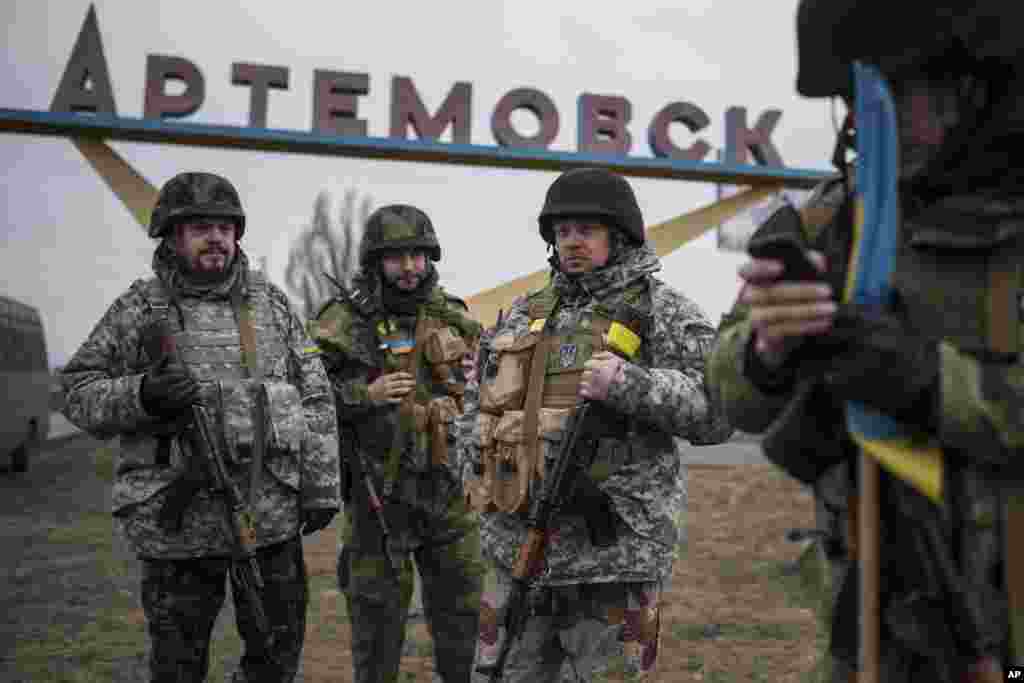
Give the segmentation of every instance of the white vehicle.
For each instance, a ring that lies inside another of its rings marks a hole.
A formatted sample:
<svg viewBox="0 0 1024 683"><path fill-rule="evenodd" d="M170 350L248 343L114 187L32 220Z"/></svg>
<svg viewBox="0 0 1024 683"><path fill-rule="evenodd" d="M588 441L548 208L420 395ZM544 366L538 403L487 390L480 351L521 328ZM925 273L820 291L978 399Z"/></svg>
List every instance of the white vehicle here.
<svg viewBox="0 0 1024 683"><path fill-rule="evenodd" d="M10 457L11 469L17 472L26 472L29 463L47 436L49 428L51 375L48 366L44 332L38 310L8 297L0 296L0 458Z"/></svg>

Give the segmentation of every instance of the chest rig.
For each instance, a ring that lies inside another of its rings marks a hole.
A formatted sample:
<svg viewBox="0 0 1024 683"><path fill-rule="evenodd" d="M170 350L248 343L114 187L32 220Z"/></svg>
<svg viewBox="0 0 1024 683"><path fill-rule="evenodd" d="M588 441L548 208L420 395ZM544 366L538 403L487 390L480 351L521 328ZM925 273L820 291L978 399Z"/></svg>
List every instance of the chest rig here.
<svg viewBox="0 0 1024 683"><path fill-rule="evenodd" d="M544 477L546 455L554 452L567 419L579 401L578 392L584 364L596 353L609 349L629 360L638 356L647 328L650 311L650 284L644 280L622 292L615 307L599 303L580 313L580 318L571 329L554 332L554 320L559 308L558 297L551 285L529 297L528 313L530 322L527 334L517 338L511 333L496 336L491 343L491 359L485 367L480 380L480 411L477 419L482 470L469 487L470 503L480 511L524 512L528 509L530 492L537 489ZM619 430L624 438L629 427L623 423Z"/></svg>
<svg viewBox="0 0 1024 683"><path fill-rule="evenodd" d="M289 380L289 347L284 334L274 317L266 280L260 273L250 272L247 299L236 295L230 302L172 298L159 280L138 281L136 285L146 302L149 321L163 320L173 332L181 360L200 384L202 397L222 429L229 445L228 454L237 465L255 461L254 478L266 448L289 452L299 451L304 425L300 396ZM158 447L158 461L170 458L170 445L165 442Z"/></svg>
<svg viewBox="0 0 1024 683"><path fill-rule="evenodd" d="M480 325L450 307L446 296L439 289L427 303L419 306L415 316L389 316L379 313L373 319L374 333L378 344L379 366L367 380L372 382L380 374L407 372L415 378L416 388L405 397L397 407L397 418L385 464L384 495L389 497L397 480L403 455L411 444L411 464L415 470L449 466L449 442L454 420L463 409L465 381L461 366L462 359L472 348L480 332Z"/></svg>

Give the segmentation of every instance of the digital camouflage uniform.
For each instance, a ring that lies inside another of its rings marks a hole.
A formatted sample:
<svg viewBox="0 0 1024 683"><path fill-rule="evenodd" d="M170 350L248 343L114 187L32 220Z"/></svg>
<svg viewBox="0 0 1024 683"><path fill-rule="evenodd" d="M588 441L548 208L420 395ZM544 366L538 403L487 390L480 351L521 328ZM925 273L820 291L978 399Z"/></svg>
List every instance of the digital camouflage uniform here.
<svg viewBox="0 0 1024 683"><path fill-rule="evenodd" d="M927 30L917 33L887 32L857 48L882 50L882 57L862 56L885 66L885 47L893 47L892 59L904 63L892 85L900 132L901 223L893 282L899 308L889 314L906 326L907 333L937 349L934 385L925 394L928 406L909 418L918 443L935 439L943 452L942 503L936 504L898 475L881 469L881 681L892 683L931 680L951 683L1002 678L969 679L966 672L987 656L1013 662L1009 642L1006 537L1022 533L1008 522L1009 504L1020 495L1021 471L1014 463L1022 442L1022 299L1023 286L1020 184L1003 161L1021 138L1008 123L1023 111L1012 97L1013 111L991 110L980 120L966 94L984 78L946 68L914 67L913 61L932 57L949 66L970 67L965 52L949 62L938 40L953 35L945 21L922 4L918 17ZM847 433L842 403L823 352L825 373L803 374L801 364L821 349L812 340L777 377L756 372L748 307L738 303L722 322L708 371L729 415L739 429L764 434L765 454L816 491L832 569L831 644L833 681L851 681L857 662L856 446ZM877 24L891 9L876 2L849 3L803 2L800 15L801 75L798 86L804 95L851 94L845 48L826 39L828 21L842 16L843 36ZM851 196L841 180L820 187L801 211L806 242L826 255L833 291L843 292L852 241ZM952 559L943 567L921 541L931 533ZM967 150L953 168L944 164L950 143ZM911 132L929 129L943 133L926 145ZM879 395L902 388L878 381ZM973 126L964 132L957 124L969 120Z"/></svg>
<svg viewBox="0 0 1024 683"><path fill-rule="evenodd" d="M400 205L381 208L369 217L361 248L361 269L350 288L328 303L310 325L311 334L322 349L337 401L346 454L346 508L338 565L339 585L346 598L353 634L353 664L357 683L391 683L397 680L414 584L413 557L421 579L424 611L433 642L436 670L446 683L468 682L476 642L483 574L477 516L467 507L455 469L454 415L460 410L465 385L460 364L462 356L477 340L481 326L468 316L465 305L439 287L432 261L418 291L405 293L384 285L377 254L384 249L423 248L435 262L441 253L429 218L416 208ZM401 369L417 377L417 387L402 406L376 406L369 400L368 387L377 377ZM370 472L374 488L383 500L383 518L389 532L386 542L363 480L364 463Z"/></svg>
<svg viewBox="0 0 1024 683"><path fill-rule="evenodd" d="M494 396L505 361L536 347L544 336L554 339L545 357L526 362L529 367L543 367L541 399L539 476L553 468L567 411L575 403L582 366L603 344L594 333L622 303L638 313L641 342L635 357L623 364L625 381L611 385L607 400L599 404L604 423L615 425L591 443L597 453L588 475L610 502L616 538L610 546L598 547L591 542L584 509L570 501L559 516L546 553L546 569L531 591L531 615L521 637L512 645L502 679L508 683L556 681L566 661L582 680L602 680L601 675L643 677L654 669L660 630L660 598L676 557L679 532L676 525L682 505L680 436L699 446L725 441L732 432L711 400L704 378L705 356L712 342L714 331L696 304L652 276L661 266L650 246L630 244L618 237L608 265L571 279L556 269L548 286L516 300L488 343L490 358L483 366L478 400L464 414L460 431L466 435L461 446L472 496L482 511L483 548L497 569L498 589L486 598L482 614L478 667L493 663L505 635L503 625L513 563L527 533L522 510L502 483L510 465L520 474L533 466L521 459L528 436L511 428L523 413L509 405L499 416ZM536 495L540 478L527 473L529 495Z"/></svg>
<svg viewBox="0 0 1024 683"><path fill-rule="evenodd" d="M157 248L152 265L157 277L136 281L113 304L61 373L68 420L100 439L120 437L111 502L116 525L142 561L142 598L151 637L152 681L204 681L206 676L211 629L224 601L230 546L222 529L225 501L202 487L185 507L180 531L168 530L159 523L159 513L187 467L172 426L148 416L139 398L143 375L154 363L145 350L139 331L159 317L171 324L182 360L199 382L201 396L217 426L224 419L227 441L236 445L237 458L227 464L245 500L249 500L253 435L252 402L257 390L243 368L239 331L231 300L234 293L251 307L268 406L268 442L258 492L252 497L258 561L267 588L262 595L277 645L272 662L261 656L244 597L233 585L239 631L248 644L235 680L292 681L298 664L304 637L307 586L299 533L300 513L305 510L336 510L340 507L337 432L334 402L318 351L291 310L284 293L257 272L249 271L246 256L239 250L226 282L201 288L185 278L168 241Z"/></svg>

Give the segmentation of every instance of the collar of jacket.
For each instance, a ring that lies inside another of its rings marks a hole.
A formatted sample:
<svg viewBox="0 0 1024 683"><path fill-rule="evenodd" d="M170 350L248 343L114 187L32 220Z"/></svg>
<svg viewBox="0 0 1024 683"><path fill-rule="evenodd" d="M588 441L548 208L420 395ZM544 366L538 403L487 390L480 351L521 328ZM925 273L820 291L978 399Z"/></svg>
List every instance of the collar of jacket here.
<svg viewBox="0 0 1024 683"><path fill-rule="evenodd" d="M249 283L248 270L248 259L244 252L239 248L227 275L223 280L213 283L198 283L191 281L183 271L172 246L165 241L161 243L154 253L152 264L153 270L163 284L175 298L186 297L213 300L230 298L232 291L238 288L243 298L248 295Z"/></svg>
<svg viewBox="0 0 1024 683"><path fill-rule="evenodd" d="M569 276L560 271L554 271L552 278L552 286L559 299L572 300L579 298L590 298L603 299L621 292L637 281L644 278L661 269L660 261L650 245L646 243L639 247L627 248L615 263L578 276Z"/></svg>

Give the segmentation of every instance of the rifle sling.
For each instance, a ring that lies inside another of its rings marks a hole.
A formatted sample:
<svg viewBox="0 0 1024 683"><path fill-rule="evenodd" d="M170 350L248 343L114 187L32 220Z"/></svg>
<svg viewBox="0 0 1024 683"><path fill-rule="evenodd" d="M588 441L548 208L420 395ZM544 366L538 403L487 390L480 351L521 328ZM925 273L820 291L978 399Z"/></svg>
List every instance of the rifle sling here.
<svg viewBox="0 0 1024 683"><path fill-rule="evenodd" d="M523 433L523 441L526 451L526 469L529 474L528 487L531 488L537 471L537 464L540 451L539 436L539 415L542 399L548 353L553 337L549 336L542 330L540 340L533 348L529 365L527 390L524 400Z"/></svg>
<svg viewBox="0 0 1024 683"><path fill-rule="evenodd" d="M265 387L263 385L263 374L259 362L252 308L249 299L243 301L237 293L233 298L239 329L242 351L242 363L254 385L255 391L253 412L254 428L253 458L250 471L249 506L253 509L260 483L265 453L266 441Z"/></svg>

